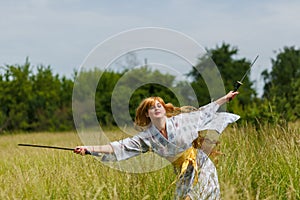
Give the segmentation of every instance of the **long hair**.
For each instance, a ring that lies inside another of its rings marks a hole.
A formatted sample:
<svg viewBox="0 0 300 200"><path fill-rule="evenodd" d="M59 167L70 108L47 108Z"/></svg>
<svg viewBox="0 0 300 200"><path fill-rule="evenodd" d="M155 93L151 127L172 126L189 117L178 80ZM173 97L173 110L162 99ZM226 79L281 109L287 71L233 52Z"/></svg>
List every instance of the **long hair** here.
<svg viewBox="0 0 300 200"><path fill-rule="evenodd" d="M198 110L195 107L191 106L176 107L171 103L165 103L163 99L160 97L156 97L158 96L154 97L149 97L143 100L137 108L136 111L135 122L135 126L144 127L144 128L148 126L149 125L151 121L149 117L147 117L147 115L148 111L151 106L155 105L156 100L157 101L165 108L167 117L171 117L182 113L186 113Z"/></svg>
<svg viewBox="0 0 300 200"><path fill-rule="evenodd" d="M180 108L174 106L173 104L169 103L167 103L167 105L161 97L148 97L142 101L136 110L135 123L136 126L145 127L146 127L150 124L151 120L150 119L146 114L147 114L150 107L156 104L154 103L157 101L165 108L166 112L166 116L169 117L174 116L177 111L179 115L179 112Z"/></svg>

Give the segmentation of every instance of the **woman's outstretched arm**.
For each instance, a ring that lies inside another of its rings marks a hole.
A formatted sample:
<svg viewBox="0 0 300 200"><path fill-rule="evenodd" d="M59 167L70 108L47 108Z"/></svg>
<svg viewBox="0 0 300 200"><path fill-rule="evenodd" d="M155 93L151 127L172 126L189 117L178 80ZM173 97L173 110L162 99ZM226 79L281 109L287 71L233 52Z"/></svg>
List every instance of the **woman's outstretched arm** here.
<svg viewBox="0 0 300 200"><path fill-rule="evenodd" d="M238 94L240 93L236 91L236 92L231 91L222 97L216 100L215 102L221 106L222 104L223 106L223 104L228 102L232 99Z"/></svg>
<svg viewBox="0 0 300 200"><path fill-rule="evenodd" d="M114 153L114 151L111 145L109 143L108 145L92 146L79 146L75 147L74 152L75 153L82 155L86 155L87 152L89 152L93 154L101 153L108 154Z"/></svg>

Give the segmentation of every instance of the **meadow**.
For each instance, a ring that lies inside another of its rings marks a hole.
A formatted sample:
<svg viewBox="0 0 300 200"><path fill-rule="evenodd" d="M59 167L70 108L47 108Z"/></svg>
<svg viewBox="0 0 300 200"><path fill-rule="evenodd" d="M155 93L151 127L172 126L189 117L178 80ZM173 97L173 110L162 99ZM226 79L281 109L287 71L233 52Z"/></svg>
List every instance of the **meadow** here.
<svg viewBox="0 0 300 200"><path fill-rule="evenodd" d="M174 188L171 184L175 178L171 165L155 172L136 174L121 172L106 166L91 156L79 156L70 151L23 147L18 147L17 143L27 143L71 147L82 144L76 132L67 133L25 133L0 135L0 199L131 199L173 199ZM298 123L293 125L284 127L265 125L259 128L248 126L231 126L227 128L221 137L220 149L223 154L219 156L216 162L221 187L222 199L226 200L245 199L289 199L293 200L300 199L300 128ZM111 131L112 135L117 134Z"/></svg>

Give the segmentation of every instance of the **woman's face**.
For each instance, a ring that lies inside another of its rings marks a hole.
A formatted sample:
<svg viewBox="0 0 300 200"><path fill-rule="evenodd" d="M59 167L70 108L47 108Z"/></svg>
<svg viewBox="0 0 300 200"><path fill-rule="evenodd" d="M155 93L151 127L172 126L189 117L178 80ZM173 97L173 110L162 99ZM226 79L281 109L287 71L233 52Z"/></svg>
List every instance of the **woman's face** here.
<svg viewBox="0 0 300 200"><path fill-rule="evenodd" d="M151 121L155 119L161 118L165 116L166 115L166 111L162 104L158 101L156 100L154 105L151 106L148 110L147 116L150 117Z"/></svg>

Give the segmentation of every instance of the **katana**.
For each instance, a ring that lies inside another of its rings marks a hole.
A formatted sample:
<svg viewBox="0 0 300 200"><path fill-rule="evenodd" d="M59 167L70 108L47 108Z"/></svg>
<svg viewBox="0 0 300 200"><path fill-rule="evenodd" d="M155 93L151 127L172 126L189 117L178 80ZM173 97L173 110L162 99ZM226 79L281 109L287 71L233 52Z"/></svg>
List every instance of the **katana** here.
<svg viewBox="0 0 300 200"><path fill-rule="evenodd" d="M61 147L53 146L40 145L28 144L18 144L18 146L23 146L32 147L43 148L47 148L56 149L63 150L74 151L74 148ZM84 153L87 154L91 155L91 152L87 151Z"/></svg>
<svg viewBox="0 0 300 200"><path fill-rule="evenodd" d="M236 92L238 89L243 83L243 81L247 75L250 71L252 67L256 61L258 57L258 54L256 57L250 65L249 69L248 69L240 81L236 81L235 85L234 86L234 90L232 91Z"/></svg>

